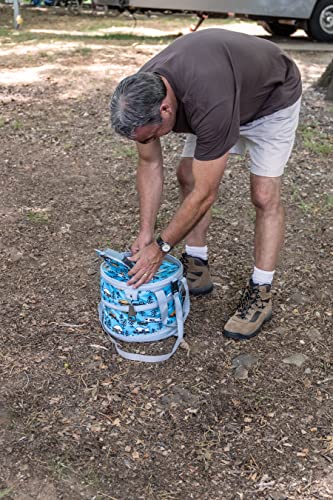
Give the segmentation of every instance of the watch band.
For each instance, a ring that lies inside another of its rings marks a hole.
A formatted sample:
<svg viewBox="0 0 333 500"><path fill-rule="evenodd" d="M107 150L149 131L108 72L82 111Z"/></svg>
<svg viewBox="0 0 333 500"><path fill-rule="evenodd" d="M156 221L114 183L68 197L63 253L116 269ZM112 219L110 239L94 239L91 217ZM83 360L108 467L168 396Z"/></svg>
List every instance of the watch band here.
<svg viewBox="0 0 333 500"><path fill-rule="evenodd" d="M168 243L164 241L161 237L160 235L156 240L156 242L160 248L163 253L167 253L171 251L173 247Z"/></svg>

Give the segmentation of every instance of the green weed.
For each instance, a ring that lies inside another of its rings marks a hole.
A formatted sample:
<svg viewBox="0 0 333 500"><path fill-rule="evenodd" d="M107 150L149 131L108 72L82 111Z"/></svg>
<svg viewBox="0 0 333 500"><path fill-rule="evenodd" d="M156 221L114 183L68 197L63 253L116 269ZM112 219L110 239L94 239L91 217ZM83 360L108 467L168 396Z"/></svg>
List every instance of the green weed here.
<svg viewBox="0 0 333 500"><path fill-rule="evenodd" d="M6 28L0 28L0 37L5 37L10 35L10 29Z"/></svg>
<svg viewBox="0 0 333 500"><path fill-rule="evenodd" d="M49 219L49 217L47 213L38 211L30 210L27 213L27 219L31 222L37 224L44 224L48 223Z"/></svg>
<svg viewBox="0 0 333 500"><path fill-rule="evenodd" d="M63 480L67 479L71 476L73 472L75 473L71 467L65 463L64 464L64 460L59 457L59 458L54 460L50 465L50 467L53 473L59 480Z"/></svg>
<svg viewBox="0 0 333 500"><path fill-rule="evenodd" d="M320 129L317 126L317 124L311 124L299 127L299 133L301 136L305 148L314 153L320 155L327 156L333 153L333 144L330 138L327 134L322 133Z"/></svg>
<svg viewBox="0 0 333 500"><path fill-rule="evenodd" d="M5 125L5 121L3 117L0 117L0 128L3 128Z"/></svg>
<svg viewBox="0 0 333 500"><path fill-rule="evenodd" d="M303 201L305 200L301 200L298 205L302 211L306 214L312 213L313 212L315 207L314 206L312 203L307 203Z"/></svg>
<svg viewBox="0 0 333 500"><path fill-rule="evenodd" d="M92 53L92 49L89 47L81 47L76 49L75 49L73 53L76 54L84 56L90 56Z"/></svg>
<svg viewBox="0 0 333 500"><path fill-rule="evenodd" d="M66 152L71 150L72 146L72 144L70 143L65 143L63 146L64 151L66 151Z"/></svg>
<svg viewBox="0 0 333 500"><path fill-rule="evenodd" d="M125 158L129 158L133 159L137 158L137 151L135 147L130 145L126 145L118 144L113 147L113 154L118 157Z"/></svg>
<svg viewBox="0 0 333 500"><path fill-rule="evenodd" d="M211 209L212 216L218 218L222 218L224 216L224 212L223 208L217 206L213 206Z"/></svg>
<svg viewBox="0 0 333 500"><path fill-rule="evenodd" d="M333 194L326 194L324 201L324 209L329 210L333 208Z"/></svg>
<svg viewBox="0 0 333 500"><path fill-rule="evenodd" d="M12 488L7 488L5 489L0 491L0 499L4 498L12 492Z"/></svg>
<svg viewBox="0 0 333 500"><path fill-rule="evenodd" d="M14 120L12 123L12 128L15 130L19 130L23 127L23 123L19 120Z"/></svg>
<svg viewBox="0 0 333 500"><path fill-rule="evenodd" d="M303 199L302 195L297 187L293 191L291 195L291 201L296 204L296 206L300 208L305 214L310 214L325 213L333 208L333 195L329 193L325 193L314 201L310 202Z"/></svg>
<svg viewBox="0 0 333 500"><path fill-rule="evenodd" d="M104 40L118 42L125 45L131 45L134 43L146 43L159 45L164 44L168 44L176 38L176 35L156 36L148 36L129 34L107 34L85 35L82 31L82 34L60 34L52 33L52 40L71 41L87 41L88 38L89 42ZM8 36L17 43L20 43L30 41L39 41L50 40L50 33L37 33L26 31L20 32L8 32Z"/></svg>
<svg viewBox="0 0 333 500"><path fill-rule="evenodd" d="M254 207L250 207L249 210L249 216L252 223L255 223L256 219L256 211Z"/></svg>

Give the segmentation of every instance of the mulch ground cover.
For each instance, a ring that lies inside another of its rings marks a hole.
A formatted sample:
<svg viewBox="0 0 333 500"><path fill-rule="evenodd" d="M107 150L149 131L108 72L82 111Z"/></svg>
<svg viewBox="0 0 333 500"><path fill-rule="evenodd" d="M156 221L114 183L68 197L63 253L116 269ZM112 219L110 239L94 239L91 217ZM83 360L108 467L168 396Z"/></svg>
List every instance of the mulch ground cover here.
<svg viewBox="0 0 333 500"><path fill-rule="evenodd" d="M209 297L193 299L191 312L186 325L186 344L167 362L156 366L126 361L118 357L98 324L99 264L95 248L127 249L138 231L138 206L135 185L136 154L134 145L115 135L109 128L108 100L119 79L131 73L161 48L156 45L110 41L72 42L56 39L48 42L3 43L0 47L0 114L1 172L0 309L1 313L0 362L0 498L52 500L103 499L123 500L158 499L242 500L269 499L333 499L332 356L332 206L332 107L310 84L329 62L330 54L292 53L302 70L305 86L298 139L285 176L283 198L287 213L286 240L274 285L274 317L258 337L246 343L229 341L222 336L223 325L232 312L252 267L254 211L249 199L249 176L244 158L232 158L215 205L210 233L210 262L216 288ZM166 176L164 196L157 227L163 228L178 206L178 195L175 172L184 137L171 135L163 139ZM169 341L154 348L158 351L170 348Z"/></svg>

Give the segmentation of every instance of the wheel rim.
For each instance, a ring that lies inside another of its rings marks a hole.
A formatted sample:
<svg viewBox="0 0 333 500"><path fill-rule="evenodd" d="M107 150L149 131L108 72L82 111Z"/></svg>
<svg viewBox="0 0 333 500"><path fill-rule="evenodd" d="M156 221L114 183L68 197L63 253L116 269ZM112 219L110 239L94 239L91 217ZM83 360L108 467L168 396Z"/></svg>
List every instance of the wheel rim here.
<svg viewBox="0 0 333 500"><path fill-rule="evenodd" d="M329 5L331 6L328 6L321 12L319 21L322 29L325 33L329 34L333 34L333 5Z"/></svg>

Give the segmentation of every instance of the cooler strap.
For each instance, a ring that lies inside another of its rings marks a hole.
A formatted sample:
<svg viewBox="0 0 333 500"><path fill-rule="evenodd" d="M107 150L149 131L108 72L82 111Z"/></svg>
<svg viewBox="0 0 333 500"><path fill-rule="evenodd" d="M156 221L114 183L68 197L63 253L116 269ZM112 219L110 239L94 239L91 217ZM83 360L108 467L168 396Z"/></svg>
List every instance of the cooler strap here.
<svg viewBox="0 0 333 500"><path fill-rule="evenodd" d="M156 293L155 294L160 311L161 319L163 325L167 326L168 318L168 301L166 296L163 290L158 290L154 292Z"/></svg>
<svg viewBox="0 0 333 500"><path fill-rule="evenodd" d="M185 297L183 305L183 321L185 322L186 319L190 311L190 300L189 289L187 281L185 277L184 276L181 280L182 283L185 290Z"/></svg>
<svg viewBox="0 0 333 500"><path fill-rule="evenodd" d="M175 297L175 302L178 333L175 328L175 335L177 335L177 338L172 349L169 353L161 355L146 355L128 352L124 350L120 347L118 343L109 332L108 336L114 345L116 350L119 355L128 360L147 362L162 362L167 360L175 353L183 339L183 327L182 312L182 308L180 300L178 293ZM99 319L103 327L103 308L101 303L98 308L99 310Z"/></svg>

